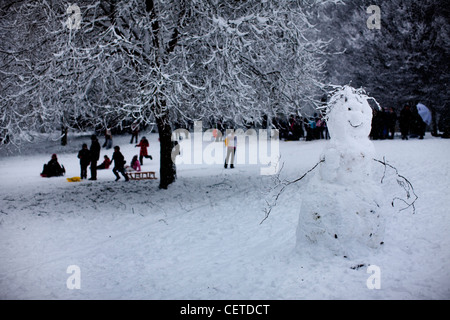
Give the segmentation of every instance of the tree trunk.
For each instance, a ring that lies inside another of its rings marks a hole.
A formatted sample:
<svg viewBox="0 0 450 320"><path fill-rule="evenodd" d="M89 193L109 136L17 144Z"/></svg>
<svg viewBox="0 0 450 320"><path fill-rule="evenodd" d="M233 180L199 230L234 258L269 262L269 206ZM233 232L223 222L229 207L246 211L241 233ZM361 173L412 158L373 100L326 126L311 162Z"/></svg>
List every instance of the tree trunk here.
<svg viewBox="0 0 450 320"><path fill-rule="evenodd" d="M68 128L64 126L63 126L61 130L62 134L61 139L61 145L63 146L67 145L67 140Z"/></svg>
<svg viewBox="0 0 450 320"><path fill-rule="evenodd" d="M159 188L163 189L167 189L170 184L176 180L176 168L175 164L172 160L172 129L168 120L168 116L164 115L156 119L157 124L159 133L160 145L160 183Z"/></svg>

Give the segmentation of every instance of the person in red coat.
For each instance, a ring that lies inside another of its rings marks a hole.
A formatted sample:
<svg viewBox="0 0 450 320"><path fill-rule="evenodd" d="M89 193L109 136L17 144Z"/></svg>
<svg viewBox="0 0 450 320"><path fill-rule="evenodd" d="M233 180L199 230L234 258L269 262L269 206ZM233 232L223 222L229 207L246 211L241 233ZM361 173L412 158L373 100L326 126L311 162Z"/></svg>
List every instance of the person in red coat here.
<svg viewBox="0 0 450 320"><path fill-rule="evenodd" d="M97 165L97 170L106 169L108 169L110 167L111 161L107 155L104 155L104 160L98 167Z"/></svg>
<svg viewBox="0 0 450 320"><path fill-rule="evenodd" d="M152 160L152 156L148 154L147 148L149 147L149 143L145 136L140 140L140 142L134 147L140 147L140 151L139 160L141 165L143 165L143 157L148 158L151 160Z"/></svg>

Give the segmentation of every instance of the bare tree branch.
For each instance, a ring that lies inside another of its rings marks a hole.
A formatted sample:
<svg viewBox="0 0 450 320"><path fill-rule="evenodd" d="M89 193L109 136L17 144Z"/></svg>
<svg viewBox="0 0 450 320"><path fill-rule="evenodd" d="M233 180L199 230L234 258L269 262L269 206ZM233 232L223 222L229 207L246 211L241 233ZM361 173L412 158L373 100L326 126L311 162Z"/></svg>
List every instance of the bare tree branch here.
<svg viewBox="0 0 450 320"><path fill-rule="evenodd" d="M413 213L414 215L416 211L415 208L415 202L417 201L418 197L411 182L407 178L402 175L400 175L396 167L393 166L386 162L385 157L383 157L383 160L373 159L375 161L382 164L384 167L384 172L380 182L383 183L385 176L386 172L386 168L390 168L394 170L397 177L397 182L400 187L405 191L406 195L406 199L410 199L413 198L413 200L409 202L406 200L398 197L394 197L391 203L393 207L396 200L404 202L407 206L399 210L402 211L412 207Z"/></svg>
<svg viewBox="0 0 450 320"><path fill-rule="evenodd" d="M272 210L277 204L279 198L287 187L293 184L298 182L304 178L311 172L321 163L325 161L324 159L319 160L314 166L303 174L303 175L296 179L291 181L287 180L283 180L279 179L279 176L283 168L283 165L281 168L275 178L275 179L279 181L279 183L272 189L275 189L281 187L279 191L275 194L274 199L272 202L270 202L266 200L266 208L264 209L265 215L264 219L259 223L262 224L269 216Z"/></svg>

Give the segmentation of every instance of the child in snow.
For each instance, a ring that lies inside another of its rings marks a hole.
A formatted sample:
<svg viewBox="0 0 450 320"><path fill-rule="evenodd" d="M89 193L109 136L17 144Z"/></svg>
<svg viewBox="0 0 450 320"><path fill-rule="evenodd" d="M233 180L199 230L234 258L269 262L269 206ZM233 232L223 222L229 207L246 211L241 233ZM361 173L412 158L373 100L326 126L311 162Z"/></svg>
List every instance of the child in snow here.
<svg viewBox="0 0 450 320"><path fill-rule="evenodd" d="M90 162L90 152L87 146L87 144L83 144L81 149L78 154L78 158L80 159L80 175L81 179L86 179L87 177L87 167L89 166Z"/></svg>
<svg viewBox="0 0 450 320"><path fill-rule="evenodd" d="M131 131L132 135L131 137L130 144L132 144L134 139L136 144L138 141L139 128L139 124L136 120L131 126Z"/></svg>
<svg viewBox="0 0 450 320"><path fill-rule="evenodd" d="M148 154L147 148L149 147L149 143L145 136L140 140L140 142L134 147L140 147L140 157L139 155L140 164L143 165L143 157L148 158L151 160L152 160L152 156Z"/></svg>
<svg viewBox="0 0 450 320"><path fill-rule="evenodd" d="M63 176L65 174L65 170L64 166L60 165L58 161L57 156L56 154L52 154L51 159L47 164L44 164L42 173L40 174L43 178L44 177Z"/></svg>
<svg viewBox="0 0 450 320"><path fill-rule="evenodd" d="M131 167L136 171L141 171L140 161L139 163L138 158L138 157L139 156L135 155L132 160L131 163Z"/></svg>
<svg viewBox="0 0 450 320"><path fill-rule="evenodd" d="M113 172L114 173L116 177L115 181L119 181L120 177L118 173L119 171L124 177L127 182L129 179L125 172L124 165L125 165L125 161L124 157L120 151L120 147L115 145L114 150L115 150L111 159L111 162L114 161L114 165Z"/></svg>
<svg viewBox="0 0 450 320"><path fill-rule="evenodd" d="M110 167L111 161L107 155L104 156L104 160L98 167L97 165L97 170L104 169L108 169Z"/></svg>
<svg viewBox="0 0 450 320"><path fill-rule="evenodd" d="M132 171L141 171L141 168L139 160L137 155L135 155L132 159L130 166L126 166L125 169L125 170L129 172Z"/></svg>

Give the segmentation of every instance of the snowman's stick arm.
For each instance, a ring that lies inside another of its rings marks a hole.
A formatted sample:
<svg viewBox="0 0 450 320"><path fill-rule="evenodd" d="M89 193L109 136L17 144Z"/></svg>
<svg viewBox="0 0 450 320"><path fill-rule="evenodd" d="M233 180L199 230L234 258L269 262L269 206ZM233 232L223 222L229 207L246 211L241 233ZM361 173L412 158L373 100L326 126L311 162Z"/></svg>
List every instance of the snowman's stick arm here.
<svg viewBox="0 0 450 320"><path fill-rule="evenodd" d="M316 163L313 167L306 172L300 177L295 180L286 182L285 181L286 185L286 186L297 182L303 179L306 175L312 171L321 163L325 161L325 159L321 159L320 161Z"/></svg>
<svg viewBox="0 0 450 320"><path fill-rule="evenodd" d="M397 176L398 177L402 179L403 180L397 180L398 184L404 189L406 193L407 199L411 198L411 196L410 189L415 198L411 203L409 203L405 200L398 197L395 197L392 202L392 206L394 206L394 201L396 200L400 200L407 204L407 207L400 209L400 211L404 210L410 207L414 208L413 209L413 215L415 212L415 203L418 198L418 197L411 182L405 177L398 172L397 168L387 163L384 157L383 156L383 161L376 159L372 159L375 161L380 163L385 166L385 168L383 176L381 180L382 184L385 177L386 171L386 167L388 167L394 170Z"/></svg>
<svg viewBox="0 0 450 320"><path fill-rule="evenodd" d="M274 202L270 203L266 200L267 207L264 209L265 215L264 219L259 223L262 224L269 216L272 210L276 205L280 196L288 186L297 182L303 179L306 175L312 171L321 163L325 161L325 159L321 159L320 161L316 163L313 167L306 172L300 177L292 181L282 181L278 178L280 182L274 189L279 186L281 185L282 186L278 192L275 196L273 201ZM278 174L278 176L281 172L282 168L281 168Z"/></svg>

